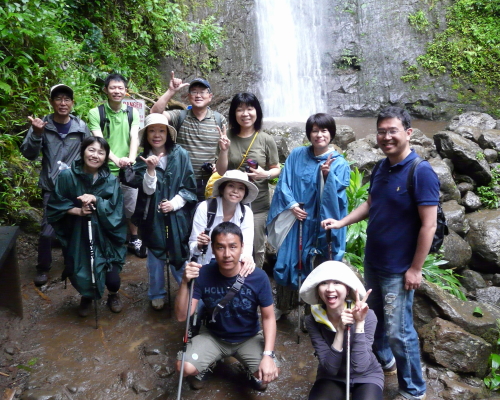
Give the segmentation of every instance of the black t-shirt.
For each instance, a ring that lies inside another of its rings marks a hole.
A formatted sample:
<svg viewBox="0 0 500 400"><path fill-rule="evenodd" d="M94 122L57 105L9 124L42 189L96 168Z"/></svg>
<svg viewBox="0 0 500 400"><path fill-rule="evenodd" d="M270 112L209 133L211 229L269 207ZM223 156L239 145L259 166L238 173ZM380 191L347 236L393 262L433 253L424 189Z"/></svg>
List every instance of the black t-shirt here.
<svg viewBox="0 0 500 400"><path fill-rule="evenodd" d="M71 125L71 118L67 123L63 124L53 121L53 123L57 130L59 135L63 139L66 137L69 132Z"/></svg>

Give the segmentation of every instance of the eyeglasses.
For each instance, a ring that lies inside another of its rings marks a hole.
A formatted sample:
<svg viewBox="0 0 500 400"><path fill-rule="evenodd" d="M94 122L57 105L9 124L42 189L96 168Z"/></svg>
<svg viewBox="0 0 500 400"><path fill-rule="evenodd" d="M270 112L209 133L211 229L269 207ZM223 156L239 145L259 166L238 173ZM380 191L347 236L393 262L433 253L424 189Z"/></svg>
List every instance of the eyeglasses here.
<svg viewBox="0 0 500 400"><path fill-rule="evenodd" d="M193 96L198 96L198 95L203 97L207 95L210 92L207 90L199 91L191 90L193 91L189 91L189 94Z"/></svg>
<svg viewBox="0 0 500 400"><path fill-rule="evenodd" d="M53 101L57 103L71 103L73 100L67 97L55 97Z"/></svg>
<svg viewBox="0 0 500 400"><path fill-rule="evenodd" d="M402 131L400 130L390 130L386 131L377 131L376 133L378 136L385 137L388 133L391 137L394 136L398 133ZM407 130L405 129L404 129L403 132Z"/></svg>

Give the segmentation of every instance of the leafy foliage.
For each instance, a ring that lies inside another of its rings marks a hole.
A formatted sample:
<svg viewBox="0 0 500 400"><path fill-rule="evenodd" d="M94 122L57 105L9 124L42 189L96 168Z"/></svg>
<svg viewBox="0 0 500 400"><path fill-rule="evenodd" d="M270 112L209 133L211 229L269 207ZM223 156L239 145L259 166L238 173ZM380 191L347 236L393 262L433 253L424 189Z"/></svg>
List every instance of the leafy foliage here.
<svg viewBox="0 0 500 400"><path fill-rule="evenodd" d="M482 204L485 208L492 209L497 209L500 205L500 198L495 189L500 186L500 169L498 166L491 171L492 179L489 185L485 186L477 187L476 191L480 198Z"/></svg>
<svg viewBox="0 0 500 400"><path fill-rule="evenodd" d="M464 294L460 289L461 285L457 277L459 276L454 273L453 269L444 269L439 267L449 262L442 259L442 256L438 254L429 254L424 263L422 270L423 277L428 281L436 284L445 290L449 292L461 300L466 301L467 299Z"/></svg>
<svg viewBox="0 0 500 400"><path fill-rule="evenodd" d="M492 391L496 391L500 390L500 354L497 354L500 343L500 337L499 337L496 344L498 348L496 349L497 353L490 354L489 361L491 370L488 376L484 378L484 382L487 388ZM496 320L497 325L497 329L500 333L500 319Z"/></svg>

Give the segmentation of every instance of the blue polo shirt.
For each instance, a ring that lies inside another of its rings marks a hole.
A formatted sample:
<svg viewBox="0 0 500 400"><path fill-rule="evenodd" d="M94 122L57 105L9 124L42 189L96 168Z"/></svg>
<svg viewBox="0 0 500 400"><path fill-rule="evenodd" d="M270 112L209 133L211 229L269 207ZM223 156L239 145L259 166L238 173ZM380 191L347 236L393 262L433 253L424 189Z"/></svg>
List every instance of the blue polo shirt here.
<svg viewBox="0 0 500 400"><path fill-rule="evenodd" d="M391 166L387 158L383 161L373 177L369 191L371 195L371 202L367 232L367 240L365 252L365 261L374 268L391 273L404 273L411 265L416 249L418 236L421 225L417 205L438 205L440 184L437 176L428 162L423 162L418 165L415 171L413 181L413 197L407 190L407 177L413 160L418 156L412 149L410 154L401 162Z"/></svg>

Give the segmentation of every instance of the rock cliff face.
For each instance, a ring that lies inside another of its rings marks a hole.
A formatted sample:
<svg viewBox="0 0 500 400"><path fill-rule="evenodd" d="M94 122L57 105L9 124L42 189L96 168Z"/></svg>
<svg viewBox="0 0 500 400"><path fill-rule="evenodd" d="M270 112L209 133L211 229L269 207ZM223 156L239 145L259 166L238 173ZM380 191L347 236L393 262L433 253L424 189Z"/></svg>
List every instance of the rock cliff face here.
<svg viewBox="0 0 500 400"><path fill-rule="evenodd" d="M321 61L322 87L316 88L318 96L323 98L326 109L315 112L328 112L338 116L371 116L388 104L396 104L410 109L415 116L432 119L445 119L457 114L458 109L469 110L474 107L459 104L448 75L436 78L424 77L413 83L404 83L400 76L407 74L406 67L415 64L417 57L425 51L425 47L435 34L445 28L445 13L452 0L436 1L431 10L428 3L419 0L315 0L322 14L314 16L314 31L322 33L319 38L312 37L312 31L300 33L308 39L311 46L318 46ZM264 63L280 63L280 60L260 59L259 42L267 39L260 36L257 27L256 0L215 0L215 12L218 20L225 29L227 37L222 48L217 51L219 64L208 76L214 87L214 105L223 111L227 110L230 97L240 91L257 92L263 102L271 100L262 98L260 85ZM166 82L173 67L179 75L190 79L197 72L184 69L180 63L169 59L164 61L162 66ZM421 9L429 22L428 30L420 32L409 24L408 17ZM284 96L301 96L285 89ZM295 26L283 27L292 31ZM212 13L214 9L202 11ZM196 15L195 20L204 15Z"/></svg>

